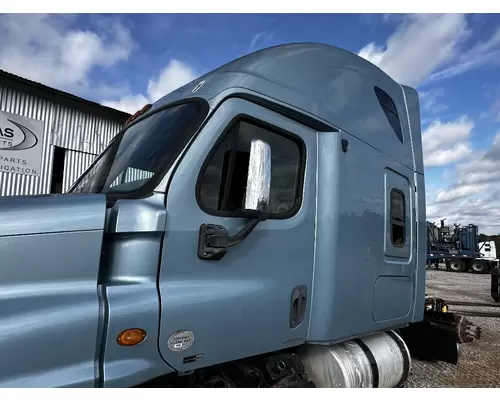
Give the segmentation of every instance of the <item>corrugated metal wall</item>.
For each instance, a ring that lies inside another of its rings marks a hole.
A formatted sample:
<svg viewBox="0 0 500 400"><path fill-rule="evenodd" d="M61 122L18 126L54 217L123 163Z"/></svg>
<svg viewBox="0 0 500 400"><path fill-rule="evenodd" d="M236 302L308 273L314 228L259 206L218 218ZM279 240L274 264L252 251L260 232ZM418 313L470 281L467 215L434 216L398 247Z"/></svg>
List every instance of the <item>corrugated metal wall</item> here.
<svg viewBox="0 0 500 400"><path fill-rule="evenodd" d="M91 164L97 156L97 155L75 151L67 150L66 152L64 164L64 170L65 172L63 180L63 192L66 192L77 179Z"/></svg>
<svg viewBox="0 0 500 400"><path fill-rule="evenodd" d="M123 172L111 183L110 187L112 187L121 184L143 180L150 178L154 175L152 172L140 170L133 168L129 167Z"/></svg>
<svg viewBox="0 0 500 400"><path fill-rule="evenodd" d="M67 151L65 165L65 173L63 185L66 191L76 179L89 166L92 159L101 152L115 135L119 132L123 125L117 122L108 120L61 105L8 88L0 86L0 110L44 121L44 145L41 177L26 176L12 173L0 173L0 196L47 194L50 192L54 145L75 151Z"/></svg>

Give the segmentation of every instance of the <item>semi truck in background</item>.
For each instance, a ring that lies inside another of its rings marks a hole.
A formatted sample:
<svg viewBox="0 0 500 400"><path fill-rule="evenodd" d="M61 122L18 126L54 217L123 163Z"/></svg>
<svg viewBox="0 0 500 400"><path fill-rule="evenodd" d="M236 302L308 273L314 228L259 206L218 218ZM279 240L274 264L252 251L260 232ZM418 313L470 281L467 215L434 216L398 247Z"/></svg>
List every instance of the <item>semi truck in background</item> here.
<svg viewBox="0 0 500 400"><path fill-rule="evenodd" d="M479 235L478 226L473 224L462 226L460 224L446 225L442 219L439 227L435 223L427 222L427 263L428 267L439 268L439 264L443 263L447 270L455 272L464 272L469 271L480 274L489 273L498 265L498 260L496 250L496 246L494 241L487 241L479 242Z"/></svg>
<svg viewBox="0 0 500 400"><path fill-rule="evenodd" d="M350 52L327 45L300 43L266 48L233 61L180 88L138 112L65 195L0 198L2 271L0 318L3 322L0 368L1 387L215 387L397 387L403 385L411 368L411 357L457 363L459 353L455 333L439 321L439 306L433 311L425 295L426 251L425 192L418 92L393 80L376 66Z"/></svg>
<svg viewBox="0 0 500 400"><path fill-rule="evenodd" d="M491 240L490 241L486 241L480 242L478 244L480 255L481 255L480 259L486 260L492 262L498 261L498 259L495 241Z"/></svg>

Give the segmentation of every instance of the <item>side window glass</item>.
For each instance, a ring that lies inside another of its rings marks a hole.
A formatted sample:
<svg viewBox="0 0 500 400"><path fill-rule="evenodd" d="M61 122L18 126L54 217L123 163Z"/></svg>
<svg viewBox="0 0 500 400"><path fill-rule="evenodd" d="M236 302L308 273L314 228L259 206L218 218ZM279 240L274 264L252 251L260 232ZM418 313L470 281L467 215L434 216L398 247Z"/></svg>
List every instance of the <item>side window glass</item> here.
<svg viewBox="0 0 500 400"><path fill-rule="evenodd" d="M391 240L393 245L397 247L403 247L405 243L405 202L405 198L403 193L398 190L393 189L392 188L390 198L391 229Z"/></svg>
<svg viewBox="0 0 500 400"><path fill-rule="evenodd" d="M236 216L242 211L244 204L251 139L261 139L270 144L272 159L270 205L270 218L282 218L294 212L300 204L301 160L301 148L299 143L293 139L252 123L240 120L226 135L212 156L202 175L199 187L199 200L203 209L209 213Z"/></svg>
<svg viewBox="0 0 500 400"><path fill-rule="evenodd" d="M390 96L386 92L379 88L375 86L374 90L379 103L389 122L396 135L401 143L404 143L400 119L395 104Z"/></svg>
<svg viewBox="0 0 500 400"><path fill-rule="evenodd" d="M225 137L203 172L203 177L201 181L200 192L200 200L204 207L210 210L221 210L227 208L223 206L224 191L228 184L227 169L233 141L234 141L234 127Z"/></svg>

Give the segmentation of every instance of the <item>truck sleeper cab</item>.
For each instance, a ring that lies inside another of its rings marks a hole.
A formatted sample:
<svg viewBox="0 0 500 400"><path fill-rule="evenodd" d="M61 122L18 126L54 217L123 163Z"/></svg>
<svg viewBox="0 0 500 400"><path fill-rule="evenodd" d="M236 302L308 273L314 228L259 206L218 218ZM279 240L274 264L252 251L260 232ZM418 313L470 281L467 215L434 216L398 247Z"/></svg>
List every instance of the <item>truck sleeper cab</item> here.
<svg viewBox="0 0 500 400"><path fill-rule="evenodd" d="M216 366L249 363L274 383L283 378L290 362L305 373L292 381L330 387L391 387L403 384L410 367L409 351L395 330L423 320L426 252L425 195L418 95L414 89L398 84L370 62L346 51L325 44L278 45L237 59L168 94L124 128L66 195L0 199L0 212L3 222L0 244L4 258L3 285L10 290L2 316L16 333L2 340L3 359L0 363L0 386L99 387L130 387L169 375L172 379ZM127 329L140 329L142 340L134 346L123 346L116 338ZM363 372L355 379L344 371L355 367ZM338 355L351 344L351 358ZM324 378L332 364L337 373Z"/></svg>

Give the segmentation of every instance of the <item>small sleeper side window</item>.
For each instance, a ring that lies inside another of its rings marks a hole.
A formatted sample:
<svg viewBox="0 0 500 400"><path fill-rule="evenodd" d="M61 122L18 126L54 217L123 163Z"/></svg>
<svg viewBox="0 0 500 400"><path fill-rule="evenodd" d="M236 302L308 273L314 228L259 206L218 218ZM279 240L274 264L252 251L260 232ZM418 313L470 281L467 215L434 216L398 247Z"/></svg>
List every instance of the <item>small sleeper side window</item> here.
<svg viewBox="0 0 500 400"><path fill-rule="evenodd" d="M401 122L398 114L396 106L391 97L384 91L378 87L374 87L375 94L382 109L387 118L389 123L400 142L403 143L403 134L401 126Z"/></svg>
<svg viewBox="0 0 500 400"><path fill-rule="evenodd" d="M392 188L390 196L390 206L391 240L392 244L396 247L403 247L405 243L405 217L406 213L405 206L405 198L404 194L400 191Z"/></svg>

